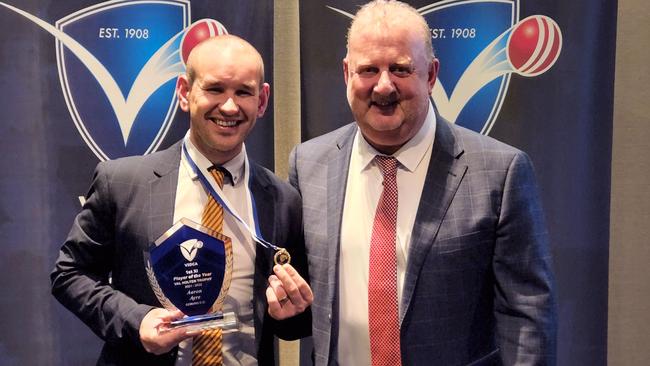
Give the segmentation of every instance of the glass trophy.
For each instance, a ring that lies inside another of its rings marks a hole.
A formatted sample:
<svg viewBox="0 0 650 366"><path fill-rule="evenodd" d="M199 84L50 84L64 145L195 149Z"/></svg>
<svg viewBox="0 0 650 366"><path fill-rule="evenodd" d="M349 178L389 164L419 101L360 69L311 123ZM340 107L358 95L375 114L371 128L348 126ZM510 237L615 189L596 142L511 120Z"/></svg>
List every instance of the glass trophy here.
<svg viewBox="0 0 650 366"><path fill-rule="evenodd" d="M238 323L236 315L232 312L220 312L228 290L232 273L232 246L230 238L184 218L177 222L151 245L145 253L146 268L149 281L156 296L162 305L169 310L180 309L187 317L169 323L169 329L185 327L189 330L201 330L221 328L225 332L237 331Z"/></svg>

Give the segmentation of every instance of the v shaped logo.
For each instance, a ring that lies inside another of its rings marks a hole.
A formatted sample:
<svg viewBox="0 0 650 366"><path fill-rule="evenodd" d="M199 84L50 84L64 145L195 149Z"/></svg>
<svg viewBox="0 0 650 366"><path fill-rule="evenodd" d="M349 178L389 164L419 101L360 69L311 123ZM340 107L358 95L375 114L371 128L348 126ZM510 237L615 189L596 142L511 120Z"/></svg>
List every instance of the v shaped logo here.
<svg viewBox="0 0 650 366"><path fill-rule="evenodd" d="M195 239L190 239L180 244L180 249L183 256L187 261L193 261L197 254L199 249L203 247L203 243Z"/></svg>
<svg viewBox="0 0 650 366"><path fill-rule="evenodd" d="M145 154L155 151L162 142L178 107L175 92L175 78L186 70L180 59L179 49L182 36L190 21L189 0L145 1L112 0L82 9L59 20L54 26L35 16L0 1L0 5L28 19L53 36L56 41L57 63L62 88L70 114L82 137L98 158L105 160L131 155Z"/></svg>

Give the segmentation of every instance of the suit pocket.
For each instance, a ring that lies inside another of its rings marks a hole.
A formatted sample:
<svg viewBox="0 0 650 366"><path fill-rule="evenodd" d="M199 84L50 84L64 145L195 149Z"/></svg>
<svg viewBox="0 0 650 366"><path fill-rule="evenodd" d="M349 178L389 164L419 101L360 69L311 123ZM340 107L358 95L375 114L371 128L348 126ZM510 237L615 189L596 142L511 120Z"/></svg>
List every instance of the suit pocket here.
<svg viewBox="0 0 650 366"><path fill-rule="evenodd" d="M462 272L471 269L476 269L482 271L487 270L491 264L493 253L493 249L494 243L489 232L485 231L476 231L436 241L434 249L436 265L432 267L435 271L448 272Z"/></svg>
<svg viewBox="0 0 650 366"><path fill-rule="evenodd" d="M483 231L473 231L471 232L436 240L436 246L438 249L438 254L451 254L458 251L466 250L470 250L480 245L488 244L490 240L488 233Z"/></svg>
<svg viewBox="0 0 650 366"><path fill-rule="evenodd" d="M499 349L497 348L489 353L473 361L465 366L498 366L502 365L499 355Z"/></svg>
<svg viewBox="0 0 650 366"><path fill-rule="evenodd" d="M474 231L459 235L437 240L435 244L438 250L437 251L439 255L446 255L461 251L474 250L483 250L492 248L493 239L489 232L485 231Z"/></svg>

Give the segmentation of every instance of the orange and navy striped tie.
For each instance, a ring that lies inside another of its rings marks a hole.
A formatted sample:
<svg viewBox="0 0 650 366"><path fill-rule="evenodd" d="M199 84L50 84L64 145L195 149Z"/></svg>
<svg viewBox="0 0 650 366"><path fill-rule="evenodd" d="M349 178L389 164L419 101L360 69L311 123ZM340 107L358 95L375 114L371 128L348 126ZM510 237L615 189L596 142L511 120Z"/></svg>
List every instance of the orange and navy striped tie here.
<svg viewBox="0 0 650 366"><path fill-rule="evenodd" d="M210 366L223 364L222 345L222 331L219 327L218 329L202 331L202 334L193 337L193 347L192 366ZM209 194L208 201L204 209L202 217L202 225L211 229L219 233L223 233L223 225L224 211L222 206ZM220 169L213 166L208 170L216 181L220 188L223 188L224 172L223 168ZM222 310L220 309L211 309L214 310Z"/></svg>

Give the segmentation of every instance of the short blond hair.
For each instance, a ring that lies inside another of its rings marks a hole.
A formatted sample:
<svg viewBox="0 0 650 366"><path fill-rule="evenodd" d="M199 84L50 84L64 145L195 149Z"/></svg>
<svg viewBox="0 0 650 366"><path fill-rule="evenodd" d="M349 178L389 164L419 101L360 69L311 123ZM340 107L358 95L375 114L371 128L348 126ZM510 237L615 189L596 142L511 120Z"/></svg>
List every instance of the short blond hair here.
<svg viewBox="0 0 650 366"><path fill-rule="evenodd" d="M415 28L421 36L425 46L425 58L428 63L434 58L434 53L431 38L431 32L427 22L421 14L414 8L410 5L399 1L387 0L374 0L362 6L356 14L348 30L347 39L347 50L350 51L350 41L353 35L361 29L368 27L389 31L395 25L407 26Z"/></svg>

